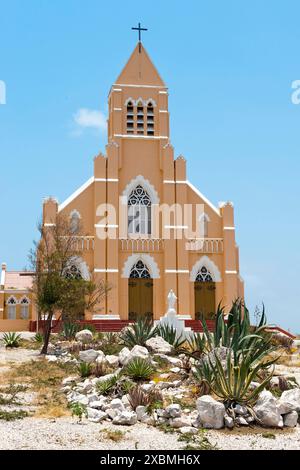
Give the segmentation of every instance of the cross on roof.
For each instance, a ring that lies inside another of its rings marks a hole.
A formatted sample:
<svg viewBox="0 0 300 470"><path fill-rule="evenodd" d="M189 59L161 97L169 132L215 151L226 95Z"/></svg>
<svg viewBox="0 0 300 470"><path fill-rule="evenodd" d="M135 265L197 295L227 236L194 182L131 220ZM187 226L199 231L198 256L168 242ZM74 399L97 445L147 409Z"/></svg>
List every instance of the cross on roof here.
<svg viewBox="0 0 300 470"><path fill-rule="evenodd" d="M146 28L142 28L140 23L138 23L138 27L134 27L130 28L133 30L137 30L138 31L139 43L139 52L141 52L141 31L148 31L148 29Z"/></svg>

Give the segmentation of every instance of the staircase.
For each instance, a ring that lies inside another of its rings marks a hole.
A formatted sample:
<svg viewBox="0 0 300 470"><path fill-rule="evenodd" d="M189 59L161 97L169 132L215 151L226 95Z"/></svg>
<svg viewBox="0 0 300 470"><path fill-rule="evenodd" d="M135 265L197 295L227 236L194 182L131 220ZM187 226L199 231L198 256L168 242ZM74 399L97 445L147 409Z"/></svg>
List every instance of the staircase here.
<svg viewBox="0 0 300 470"><path fill-rule="evenodd" d="M87 325L91 325L98 332L119 332L130 323L133 321L125 320L108 320L87 320L78 322L81 326ZM185 327L190 328L195 332L203 332L201 321L197 320L185 320ZM62 326L62 322L53 322L54 327L52 331L55 333L59 332ZM35 332L37 327L37 321L30 321L29 331ZM209 331L213 331L214 327L214 320L208 320L206 321ZM39 329L42 330L43 328L44 321L39 321Z"/></svg>

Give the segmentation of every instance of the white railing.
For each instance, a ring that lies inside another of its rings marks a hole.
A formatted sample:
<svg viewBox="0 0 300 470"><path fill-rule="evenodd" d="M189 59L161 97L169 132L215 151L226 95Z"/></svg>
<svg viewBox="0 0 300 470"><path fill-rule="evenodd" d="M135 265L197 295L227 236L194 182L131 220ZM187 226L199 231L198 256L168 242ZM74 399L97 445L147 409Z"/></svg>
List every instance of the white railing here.
<svg viewBox="0 0 300 470"><path fill-rule="evenodd" d="M82 251L94 250L94 237L92 236L72 236L72 242L75 244L71 247L75 250Z"/></svg>
<svg viewBox="0 0 300 470"><path fill-rule="evenodd" d="M186 243L186 250L190 251L194 251L204 253L223 253L223 239L221 238L199 238L197 239L192 239L187 242Z"/></svg>
<svg viewBox="0 0 300 470"><path fill-rule="evenodd" d="M126 239L120 239L120 246L121 250L126 251L138 251L136 252L145 251L159 251L163 250L164 246L164 242L163 239L137 238L130 238Z"/></svg>

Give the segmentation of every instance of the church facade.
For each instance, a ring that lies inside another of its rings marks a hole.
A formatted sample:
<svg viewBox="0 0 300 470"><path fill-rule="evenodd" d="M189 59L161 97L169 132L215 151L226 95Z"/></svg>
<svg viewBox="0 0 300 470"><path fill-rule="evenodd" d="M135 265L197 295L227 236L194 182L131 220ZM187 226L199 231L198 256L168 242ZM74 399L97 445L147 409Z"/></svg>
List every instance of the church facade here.
<svg viewBox="0 0 300 470"><path fill-rule="evenodd" d="M111 286L111 291L93 318L108 318L133 319L140 315L147 314L158 320L165 313L167 295L171 289L177 294L177 314L194 319L203 314L209 318L220 302L228 310L233 300L244 297L243 283L239 271L239 251L235 239L234 210L232 202L222 203L217 208L188 181L186 173L186 159L182 156L174 157L174 150L170 141L168 98L168 90L142 44L138 43L127 63L110 90L108 98L108 141L105 155L101 154L94 159L94 174L89 180L61 204L51 198L44 201L43 212L43 222L45 226L53 224L58 214L62 214L75 223L80 220L85 236L80 236L78 242L84 254L74 262L73 271L86 278L92 272ZM186 212L200 207L196 216L196 231L187 230ZM156 208L167 214L159 224L154 222ZM113 216L104 217L103 207L113 208ZM123 205L128 214L122 220Z"/></svg>
<svg viewBox="0 0 300 470"><path fill-rule="evenodd" d="M197 319L202 315L210 319L220 302L227 312L235 299L244 297L244 288L239 269L239 251L235 238L234 210L232 202L220 203L217 208L187 179L185 158L181 156L175 157L170 139L168 97L168 90L140 41L111 89L108 98L108 139L105 155L101 154L94 159L94 175L61 204L51 197L43 201L43 227L55 225L58 214L68 217L74 226L80 222L84 235L77 236L79 255L72 260L70 275L88 278L92 276L105 281L112 288L95 314L85 313L85 319L133 320L140 315L148 315L155 319L162 317L166 311L167 296L172 288L177 297L176 313L187 319ZM32 273L9 272L3 263L1 274L0 301L0 331L26 330L37 317L31 292Z"/></svg>

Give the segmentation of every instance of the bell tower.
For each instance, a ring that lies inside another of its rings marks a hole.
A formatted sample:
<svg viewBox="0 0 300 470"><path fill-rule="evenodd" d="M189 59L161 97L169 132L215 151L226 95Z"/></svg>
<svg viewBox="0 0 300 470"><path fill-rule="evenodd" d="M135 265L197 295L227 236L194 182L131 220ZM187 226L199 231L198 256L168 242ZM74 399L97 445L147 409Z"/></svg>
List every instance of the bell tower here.
<svg viewBox="0 0 300 470"><path fill-rule="evenodd" d="M169 137L168 91L166 86L152 62L141 42L138 42L127 63L116 81L111 88L108 100L109 108L108 131L108 141L117 141L122 138L131 139L156 139L168 141Z"/></svg>

